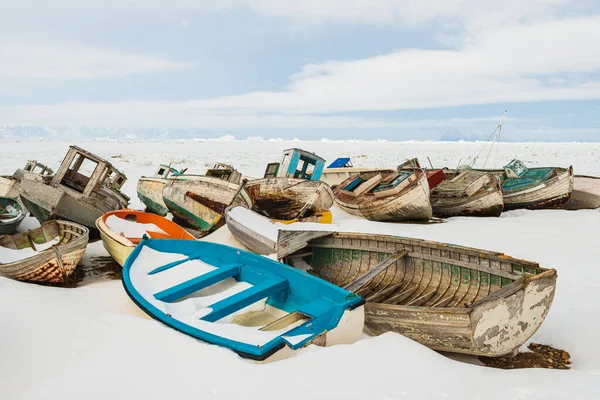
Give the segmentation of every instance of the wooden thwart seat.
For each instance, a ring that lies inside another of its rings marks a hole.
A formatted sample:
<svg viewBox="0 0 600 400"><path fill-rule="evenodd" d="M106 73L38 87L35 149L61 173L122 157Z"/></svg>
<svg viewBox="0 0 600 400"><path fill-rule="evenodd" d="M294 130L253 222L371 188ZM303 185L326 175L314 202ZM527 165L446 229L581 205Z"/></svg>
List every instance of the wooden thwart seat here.
<svg viewBox="0 0 600 400"><path fill-rule="evenodd" d="M202 275L181 283L155 294L154 297L160 301L171 302L186 296L229 278L239 274L243 264L234 264L222 267L221 267ZM189 261L188 259L183 261Z"/></svg>
<svg viewBox="0 0 600 400"><path fill-rule="evenodd" d="M249 288L232 296L215 303L209 307L213 311L200 319L209 322L215 322L260 300L275 294L281 291L288 289L289 285L287 280L277 276L273 276L272 278Z"/></svg>

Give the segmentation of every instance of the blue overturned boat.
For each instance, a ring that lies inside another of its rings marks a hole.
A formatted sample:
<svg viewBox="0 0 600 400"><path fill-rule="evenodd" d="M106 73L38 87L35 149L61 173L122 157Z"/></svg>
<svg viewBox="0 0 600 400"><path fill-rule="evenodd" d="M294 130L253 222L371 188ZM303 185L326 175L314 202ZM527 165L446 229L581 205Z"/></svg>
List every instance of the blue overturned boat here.
<svg viewBox="0 0 600 400"><path fill-rule="evenodd" d="M259 361L271 361L286 357L311 344L326 346L354 342L359 339L364 323L363 299L359 296L302 271L252 253L216 243L175 240L168 241L145 238L133 251L123 266L123 284L128 295L148 315L181 332L210 343L229 348L243 357Z"/></svg>

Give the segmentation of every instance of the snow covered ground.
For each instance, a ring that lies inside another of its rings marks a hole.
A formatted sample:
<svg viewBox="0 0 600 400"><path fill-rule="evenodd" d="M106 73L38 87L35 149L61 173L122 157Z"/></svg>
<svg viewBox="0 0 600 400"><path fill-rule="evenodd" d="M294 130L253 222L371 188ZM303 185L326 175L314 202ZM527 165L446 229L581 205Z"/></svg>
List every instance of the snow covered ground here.
<svg viewBox="0 0 600 400"><path fill-rule="evenodd" d="M299 398L390 399L410 398L493 399L520 399L555 398L594 399L600 397L600 354L598 310L600 295L598 228L600 220L599 210L571 211L511 211L496 219L453 218L442 224L422 225L392 224L364 221L334 208L334 221L342 230L384 233L423 238L500 251L515 257L533 260L548 268L557 268L559 277L554 303L546 320L531 341L550 345L571 352L573 369L566 371L538 369L504 371L465 363L445 357L403 337L390 333L349 345L326 348L313 347L296 357L267 365L253 365L225 349L202 343L144 317L126 296L119 281L98 280L75 289L48 288L0 278L0 399L158 399L173 398L262 399ZM166 161L200 174L215 161L229 162L247 176L260 176L268 161L277 161L284 148L299 147L318 153L330 161L339 156L352 156L356 166L393 167L406 158L419 157L425 163L428 155L435 166L453 166L482 147L482 143L399 142L311 142L219 139L215 140L156 142L95 141L76 144L107 158L130 177L123 190L132 197L132 208L142 207L134 192L138 176L153 174L158 163ZM517 156L529 166L574 166L576 173L600 175L600 144L540 143L502 144L495 161L498 168ZM36 159L56 169L70 142L0 142L0 174L10 174L28 159ZM208 239L228 243L235 243L224 227ZM100 241L89 245L87 255L106 255ZM20 230L35 226L35 221L28 217Z"/></svg>

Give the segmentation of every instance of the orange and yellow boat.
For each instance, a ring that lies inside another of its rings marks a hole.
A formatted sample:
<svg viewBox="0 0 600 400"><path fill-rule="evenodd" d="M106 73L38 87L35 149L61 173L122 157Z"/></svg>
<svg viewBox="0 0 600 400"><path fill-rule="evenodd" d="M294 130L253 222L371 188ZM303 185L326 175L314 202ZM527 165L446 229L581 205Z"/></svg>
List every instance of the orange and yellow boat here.
<svg viewBox="0 0 600 400"><path fill-rule="evenodd" d="M107 213L96 220L96 227L98 228L104 246L114 260L122 266L129 255L136 246L142 239L144 235L150 238L159 239L173 239L196 240L189 232L175 223L163 217L150 213L135 210L125 209Z"/></svg>

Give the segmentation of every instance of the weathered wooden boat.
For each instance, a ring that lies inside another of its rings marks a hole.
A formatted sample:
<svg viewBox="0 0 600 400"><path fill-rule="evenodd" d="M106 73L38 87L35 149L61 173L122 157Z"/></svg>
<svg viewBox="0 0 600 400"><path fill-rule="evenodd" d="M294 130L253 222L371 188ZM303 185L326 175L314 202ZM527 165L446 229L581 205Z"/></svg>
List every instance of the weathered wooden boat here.
<svg viewBox="0 0 600 400"><path fill-rule="evenodd" d="M354 167L349 157L341 157L343 158L338 158L323 170L320 180L326 183L333 188L348 178L362 172L373 171L373 168L361 167Z"/></svg>
<svg viewBox="0 0 600 400"><path fill-rule="evenodd" d="M0 234L10 234L14 232L18 227L24 218L25 216L25 212L22 208L20 204L16 199L9 197L0 197Z"/></svg>
<svg viewBox="0 0 600 400"><path fill-rule="evenodd" d="M312 268L311 273L360 295L367 301L365 308L365 325L374 335L392 331L406 336L436 350L494 357L512 354L533 335L543 322L553 301L557 275L556 270L541 268L537 263L517 259L495 252L410 238L352 233L341 233L280 231L277 245L279 258L290 265L303 269Z"/></svg>
<svg viewBox="0 0 600 400"><path fill-rule="evenodd" d="M566 209L574 210L579 209L591 209L600 207L600 177L580 175L575 175L574 178L573 190L570 198L565 205Z"/></svg>
<svg viewBox="0 0 600 400"><path fill-rule="evenodd" d="M145 235L150 238L161 239L197 240L193 236L184 229L175 223L163 217L150 213L139 211L126 209L110 212L105 214L96 221L96 225L98 229L105 248L111 256L119 265L123 266L128 256Z"/></svg>
<svg viewBox="0 0 600 400"><path fill-rule="evenodd" d="M426 220L432 218L432 210L429 198L429 186L425 172L419 168L411 168L398 171L390 170L384 170L365 172L348 178L334 189L335 201L340 208L351 214L364 217L370 220L392 222L410 220Z"/></svg>
<svg viewBox="0 0 600 400"><path fill-rule="evenodd" d="M237 240L248 249L257 254L264 255L276 254L277 232L281 229L290 229L290 223L295 222L302 222L305 227L311 226L313 230L315 224L306 224L313 223L323 224L323 229L330 231L331 215L329 211L302 220L286 221L272 220L242 206L238 206L234 205L229 207L225 211L225 217L228 229Z"/></svg>
<svg viewBox="0 0 600 400"><path fill-rule="evenodd" d="M492 173L499 177L502 187L504 210L525 209L535 209L562 208L571 196L574 180L572 167L566 168L549 167L535 168L527 168L520 160L513 160L501 170L483 170L481 171Z"/></svg>
<svg viewBox="0 0 600 400"><path fill-rule="evenodd" d="M496 175L480 171L468 170L461 170L455 171L447 169L426 170L430 187L430 200L434 216L443 218L457 216L490 216L497 217L502 213L504 206L501 184Z"/></svg>
<svg viewBox="0 0 600 400"><path fill-rule="evenodd" d="M95 221L106 212L122 209L127 206L129 198L120 191L127 178L107 161L76 146L71 146L58 170L54 176L42 176L34 174L26 174L22 180L20 197L27 208L40 223L55 219L62 219L79 223L95 231Z"/></svg>
<svg viewBox="0 0 600 400"><path fill-rule="evenodd" d="M192 227L208 233L226 223L222 217L226 207L232 204L241 204L251 207L251 200L240 184L241 174L231 166L217 162L213 168L208 170L204 176L197 176L192 180L173 180L166 185L163 190L163 200L173 215Z"/></svg>
<svg viewBox="0 0 600 400"><path fill-rule="evenodd" d="M9 197L17 199L26 213L27 210L19 198L20 191L20 182L26 174L36 174L42 176L48 176L53 174L53 170L43 164L33 160L28 160L24 168L19 168L11 175L6 175L0 176L0 197Z"/></svg>
<svg viewBox="0 0 600 400"><path fill-rule="evenodd" d="M246 184L245 188L252 201L252 209L272 219L287 220L307 217L327 211L333 205L334 197L330 187L326 183L319 181L324 165L324 160L315 154L299 149L285 149L281 163L268 163L264 178L250 181Z"/></svg>
<svg viewBox="0 0 600 400"><path fill-rule="evenodd" d="M358 296L315 277L267 258L238 249L214 243L194 241L144 239L133 251L123 267L123 281L126 292L145 313L174 329L207 342L228 348L247 358L262 361L270 361L287 356L311 344L322 346L353 342L359 339L364 321L363 300Z"/></svg>
<svg viewBox="0 0 600 400"><path fill-rule="evenodd" d="M86 249L88 243L89 231L86 227L72 222L58 220L45 222L39 227L20 234L0 236L0 275L23 281L64 283L75 269L80 261Z"/></svg>
<svg viewBox="0 0 600 400"><path fill-rule="evenodd" d="M196 175L183 175L187 169L180 171L168 165L161 164L154 175L151 177L143 176L139 179L137 187L137 193L138 197L146 207L146 210L155 214L162 216L166 216L169 210L163 199L163 190L166 184L177 179L193 179Z"/></svg>

